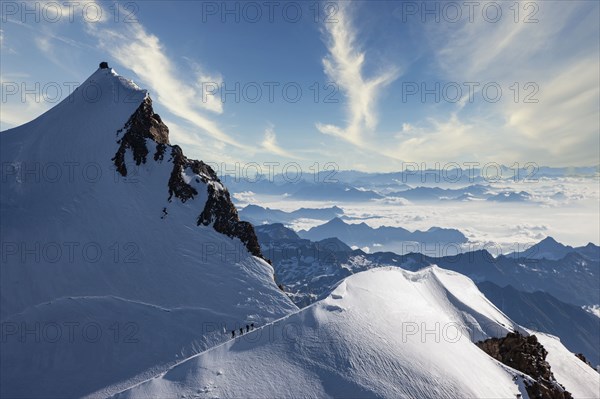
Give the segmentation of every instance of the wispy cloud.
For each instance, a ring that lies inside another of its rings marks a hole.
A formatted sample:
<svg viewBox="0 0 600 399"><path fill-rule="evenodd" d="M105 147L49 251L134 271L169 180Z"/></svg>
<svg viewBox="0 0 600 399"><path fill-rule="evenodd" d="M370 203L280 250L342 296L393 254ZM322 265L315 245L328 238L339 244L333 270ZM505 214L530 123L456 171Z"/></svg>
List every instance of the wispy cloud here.
<svg viewBox="0 0 600 399"><path fill-rule="evenodd" d="M452 113L447 119L438 117L429 119L417 126L405 123L400 131L395 136L396 144L388 146L381 150L383 155L393 159L401 160L405 162L430 162L447 161L460 162L481 160L493 154L497 156L504 156L502 146L495 145L494 137L486 131L489 126L485 121L481 120L466 122L460 119L456 113Z"/></svg>
<svg viewBox="0 0 600 399"><path fill-rule="evenodd" d="M231 151L231 147L218 140L203 140L196 127L192 124L177 118L173 119L165 117L163 121L169 128L169 135L171 142L181 145L184 149L186 155L193 157L201 157L203 161L213 164L218 163L218 164L225 163L229 165L234 165L241 160Z"/></svg>
<svg viewBox="0 0 600 399"><path fill-rule="evenodd" d="M480 19L473 23L450 24L438 23L426 24L422 32L429 41L440 81L463 82L477 82L480 88L488 82L497 83L503 90L501 98L497 103L483 101L481 92L476 93L476 101L467 103L465 97L448 113L437 113L426 120L415 122L416 127L411 132L403 131L397 135L399 142L393 152L400 155L424 156L428 159L472 159L508 163L530 161L555 165L577 165L598 163L600 74L597 17L599 4L590 2L569 3L569 8L553 2L538 3L537 23L515 23L511 14L492 24ZM525 96L534 92L533 102L527 102ZM515 101L515 87L520 89Z"/></svg>
<svg viewBox="0 0 600 399"><path fill-rule="evenodd" d="M364 135L373 132L378 123L377 110L377 100L382 90L392 83L399 75L398 69L393 66L387 66L379 73L369 78L364 76L364 67L366 54L360 48L356 40L357 32L352 23L350 12L351 2L338 2L339 11L336 15L337 22L326 23L327 44L329 53L323 60L324 69L329 79L336 83L347 100L347 123L345 127L329 124L317 123L317 129L323 133L339 137L359 146L363 144Z"/></svg>
<svg viewBox="0 0 600 399"><path fill-rule="evenodd" d="M555 160L554 164L573 165L594 163L600 162L599 155L600 139L599 135L600 127L600 64L597 56L581 59L568 65L565 70L540 83L539 103L526 107L517 103L508 103L503 110L506 116L506 128L516 132L521 140L530 146L526 151L529 156L542 158L546 160Z"/></svg>
<svg viewBox="0 0 600 399"><path fill-rule="evenodd" d="M79 55L74 52L83 50L88 51L96 48L80 40L75 40L68 37L61 31L65 24L57 23L52 23L38 24L28 23L7 16L5 21L15 27L27 29L31 33L32 45L36 47L46 59L65 72L72 77L80 77L80 72L74 66ZM1 49L9 54L18 54L19 52L14 47L10 47ZM64 18L57 19L57 21L69 21L69 14L65 14ZM59 12L65 12L63 8L58 7L58 3L50 9L63 10ZM49 20L57 17L52 16L51 11L47 11Z"/></svg>
<svg viewBox="0 0 600 399"><path fill-rule="evenodd" d="M296 159L303 159L296 155L284 149L277 144L276 134L274 130L274 127L271 123L265 130L264 134L264 138L262 142L262 148L268 152L274 154L287 158Z"/></svg>
<svg viewBox="0 0 600 399"><path fill-rule="evenodd" d="M46 55L46 57L50 58L55 62L57 61L56 60L53 54L53 47L51 43L50 38L47 36L36 36L35 41L36 47Z"/></svg>
<svg viewBox="0 0 600 399"><path fill-rule="evenodd" d="M157 36L147 32L140 23L128 24L119 31L108 28L104 29L93 24L88 31L97 38L102 49L106 51L121 64L126 66L134 72L157 96L157 100L173 114L186 120L194 125L213 138L238 148L246 148L241 143L223 131L214 120L206 116L205 112L219 113L223 110L213 102L202 102L202 96L196 82L189 82L179 79L179 74L176 67L166 53L164 46Z"/></svg>
<svg viewBox="0 0 600 399"><path fill-rule="evenodd" d="M218 73L209 74L198 62L187 57L183 57L188 63L194 74L194 86L201 95L200 101L202 102L205 109L219 114L223 113L223 102L220 95L220 89L223 83L223 77Z"/></svg>
<svg viewBox="0 0 600 399"><path fill-rule="evenodd" d="M51 38L73 47L78 48L85 48L92 49L92 47L80 41L74 40L62 35L57 34L55 29L48 28L55 25L50 24L46 24L42 26L43 32L43 36L49 39ZM6 22L16 25L22 28L25 28L39 35L40 33L40 26L29 24L19 20L10 17L6 17Z"/></svg>
<svg viewBox="0 0 600 399"><path fill-rule="evenodd" d="M0 29L0 50L5 54L9 54L13 55L17 54L17 51L13 48L7 44L6 37L5 33L3 29Z"/></svg>

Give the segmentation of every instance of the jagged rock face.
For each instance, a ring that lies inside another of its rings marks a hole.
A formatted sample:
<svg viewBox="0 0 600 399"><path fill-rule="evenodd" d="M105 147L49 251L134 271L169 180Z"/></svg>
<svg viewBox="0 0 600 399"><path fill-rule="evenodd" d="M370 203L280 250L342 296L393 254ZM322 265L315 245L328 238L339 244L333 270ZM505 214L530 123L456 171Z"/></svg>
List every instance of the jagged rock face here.
<svg viewBox="0 0 600 399"><path fill-rule="evenodd" d="M119 173L123 176L127 176L127 169L125 163L125 154L128 149L132 151L133 157L137 165L147 162L147 157L149 153L148 144L149 140L156 143L153 157L155 161L162 161L169 147L173 168L168 183L169 202L175 197L184 202L193 198L198 195L198 191L183 179L182 172L189 167L207 186L208 196L205 206L198 218L197 224L207 226L212 224L216 231L233 238L239 238L251 254L264 259L255 233L251 223L240 221L237 211L230 198L229 192L223 185L213 169L202 161L188 159L178 145L171 146L168 139L169 129L162 121L159 115L154 113L149 95L130 118L123 129L125 133L118 141L119 147L116 154L112 159Z"/></svg>
<svg viewBox="0 0 600 399"><path fill-rule="evenodd" d="M240 221L237 211L230 199L228 191L226 190L220 192L213 184L208 184L208 199L204 209L198 219L198 224L208 225L212 223L216 231L231 237L238 237L252 254L256 256L262 257L261 249L254 230L250 222Z"/></svg>
<svg viewBox="0 0 600 399"><path fill-rule="evenodd" d="M146 139L151 139L157 144L154 156L154 160L162 160L165 149L169 142L168 138L169 130L167 126L163 123L159 115L153 112L152 101L148 95L135 112L129 119L124 128L126 132L118 141L120 146L113 160L117 169L121 175L126 176L127 172L125 162L125 154L127 149L131 149L137 166L145 162L149 151L146 144Z"/></svg>
<svg viewBox="0 0 600 399"><path fill-rule="evenodd" d="M526 384L527 391L531 399L543 398L544 399L572 399L572 395L561 386L556 380L551 370L550 364L546 360L547 352L543 346L538 342L537 337L533 335L526 337L518 333L509 333L506 337L500 338L493 338L483 341L477 342L477 346L494 358L506 365L522 372L530 376L537 381L533 384Z"/></svg>
<svg viewBox="0 0 600 399"><path fill-rule="evenodd" d="M198 193L196 189L185 182L182 176L182 171L189 167L190 162L184 155L180 147L178 146L173 146L171 150L171 160L173 164L173 168L168 182L169 192L169 200L170 202L173 196L179 198L183 203L190 199L194 198ZM209 179L202 174L199 173L204 183L207 183Z"/></svg>
<svg viewBox="0 0 600 399"><path fill-rule="evenodd" d="M205 206L198 218L197 224L207 226L212 223L215 230L230 237L235 237L239 238L252 255L263 258L254 229L250 223L240 220L237 211L230 198L229 192L223 185L212 168L203 162L186 158L179 146L173 146L171 154L174 167L169 182L169 200L174 196L184 202L198 194L196 190L183 180L181 173L185 168L190 168L194 174L199 175L204 183L207 184L208 196Z"/></svg>

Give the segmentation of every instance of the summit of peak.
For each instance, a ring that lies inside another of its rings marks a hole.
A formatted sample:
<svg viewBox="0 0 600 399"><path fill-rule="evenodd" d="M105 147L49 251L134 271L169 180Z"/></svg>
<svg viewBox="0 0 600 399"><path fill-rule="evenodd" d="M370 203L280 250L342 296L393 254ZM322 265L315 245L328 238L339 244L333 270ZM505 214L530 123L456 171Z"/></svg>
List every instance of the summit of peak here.
<svg viewBox="0 0 600 399"><path fill-rule="evenodd" d="M118 101L125 101L122 95L132 95L132 93L147 95L147 90L141 88L131 80L124 77L119 74L105 62L101 62L99 68L90 75L79 87L85 87L87 91L85 95L89 101L99 100L104 97ZM105 87L110 90L104 90ZM144 99L142 97L140 101ZM130 103L132 100L128 100Z"/></svg>
<svg viewBox="0 0 600 399"><path fill-rule="evenodd" d="M110 159L114 154L118 131L122 130L129 119L139 108L149 102L150 98L147 92L106 65L107 67L98 68L66 97L62 101L33 120L9 130L5 133L15 137L3 148L2 155L11 158L9 154L19 148L24 152L28 148L44 148L47 150L38 154L37 161L46 162L50 159L66 159L79 162L89 162Z"/></svg>
<svg viewBox="0 0 600 399"><path fill-rule="evenodd" d="M564 247L566 246L556 240L552 237L550 236L548 236L542 240L537 244L540 245L556 247Z"/></svg>

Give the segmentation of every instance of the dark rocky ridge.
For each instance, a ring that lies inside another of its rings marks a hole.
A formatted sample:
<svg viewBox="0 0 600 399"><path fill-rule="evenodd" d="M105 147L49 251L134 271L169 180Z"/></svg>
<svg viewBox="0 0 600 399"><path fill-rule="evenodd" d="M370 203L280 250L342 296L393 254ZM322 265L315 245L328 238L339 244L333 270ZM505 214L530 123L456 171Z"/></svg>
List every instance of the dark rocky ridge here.
<svg viewBox="0 0 600 399"><path fill-rule="evenodd" d="M520 371L530 376L536 380L533 384L525 383L528 394L533 399L541 398L546 399L572 399L572 395L561 386L556 380L552 372L549 364L546 360L547 352L543 346L539 343L535 335L531 335L526 337L517 332L509 333L506 337L500 338L491 338L484 341L477 342L478 347L497 360L508 366Z"/></svg>
<svg viewBox="0 0 600 399"><path fill-rule="evenodd" d="M241 221L239 219L237 211L230 198L229 193L226 189L220 192L213 184L208 184L208 199L204 209L198 219L198 224L208 225L212 223L216 231L229 236L239 238L253 255L263 257L261 251L253 226L249 222Z"/></svg>
<svg viewBox="0 0 600 399"><path fill-rule="evenodd" d="M125 163L125 154L127 149L131 149L136 165L146 162L149 151L146 145L146 139L150 139L157 143L156 150L154 157L155 160L162 160L166 147L169 143L168 137L169 131L168 127L163 123L159 115L153 112L152 101L148 95L124 126L125 134L117 141L120 145L113 159L118 172L123 176L127 176L127 169Z"/></svg>
<svg viewBox="0 0 600 399"><path fill-rule="evenodd" d="M149 152L148 145L149 139L156 144L155 151L153 157L155 161L162 161L169 147L173 168L168 183L169 203L174 196L184 203L198 195L197 190L183 179L182 172L188 167L207 185L208 197L204 208L198 217L197 224L207 226L211 224L216 231L232 238L239 238L252 255L263 258L254 229L251 224L240 220L237 211L230 198L229 193L211 167L201 161L187 159L179 146L170 144L168 139L169 129L162 121L159 115L153 111L151 98L147 96L127 122L124 127L125 133L117 142L120 146L112 159L118 172L123 176L127 176L127 168L125 162L125 156L127 149L131 150L136 166L146 162Z"/></svg>

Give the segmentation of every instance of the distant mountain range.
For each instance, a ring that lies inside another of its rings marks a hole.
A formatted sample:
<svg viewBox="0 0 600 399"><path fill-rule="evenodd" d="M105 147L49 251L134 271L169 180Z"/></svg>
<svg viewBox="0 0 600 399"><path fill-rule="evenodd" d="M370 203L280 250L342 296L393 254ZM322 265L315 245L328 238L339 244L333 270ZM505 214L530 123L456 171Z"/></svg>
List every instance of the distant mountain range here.
<svg viewBox="0 0 600 399"><path fill-rule="evenodd" d="M417 253L401 255L391 252L366 253L359 249L352 250L346 242L336 237L309 239L281 225L264 225L257 228L257 236L266 257L273 260L277 280L287 286L315 288L306 292L320 297L349 271L353 273L384 265L401 267L410 270L415 270L435 264L446 269L453 270L468 276L476 282L489 281L503 287L510 285L523 292L545 291L564 302L579 306L600 304L600 287L597 282L600 277L600 262L597 257L600 248L592 243L585 247L585 251L570 251L562 259L554 259L505 256L494 257L487 250L479 250L451 256L433 257ZM285 236L285 240L279 240L276 236ZM327 242L327 247L317 244ZM327 268L328 273L323 273L323 268ZM298 276L290 279L290 274Z"/></svg>
<svg viewBox="0 0 600 399"><path fill-rule="evenodd" d="M541 259L556 260L562 259L570 253L577 253L590 259L596 261L600 260L600 252L599 247L590 242L585 246L575 248L558 242L553 237L547 237L538 243L528 248L521 252L514 252L505 256L516 258Z"/></svg>
<svg viewBox="0 0 600 399"><path fill-rule="evenodd" d="M340 218L335 218L326 223L312 228L308 230L302 230L298 232L298 236L315 241L333 237L338 238L347 244L352 246L363 247L373 247L378 245L401 242L432 243L442 244L449 243L460 244L465 243L469 240L459 230L436 227L432 227L426 231L417 230L412 232L400 227L393 227L383 226L376 228L372 228L363 222L358 224L347 223Z"/></svg>
<svg viewBox="0 0 600 399"><path fill-rule="evenodd" d="M529 168L521 168L517 169L504 166L500 166L499 170L484 170L480 168L466 169L428 169L408 170L404 172L372 173L348 170L324 171L291 182L288 176L278 174L270 177L263 175L250 179L242 179L238 177L225 174L220 178L234 191L247 191L264 192L268 190L273 194L293 193L301 188L328 185L348 186L380 192L387 192L405 190L421 186L426 187L435 187L445 183L466 187L471 186L487 186L493 182L511 182L532 179L551 179L569 177L597 177L600 173L600 165L585 167L567 167L563 168L545 167L540 167L536 170Z"/></svg>
<svg viewBox="0 0 600 399"><path fill-rule="evenodd" d="M421 186L400 191L388 193L387 195L391 197L401 197L413 201L426 201L449 200L457 200L466 198L468 196L475 198L486 198L491 189L490 187L478 184L479 185L471 185L466 187L453 189L436 187L425 187Z"/></svg>
<svg viewBox="0 0 600 399"><path fill-rule="evenodd" d="M277 209L265 208L255 205L248 205L239 211L240 219L250 222L255 225L278 223L282 223L286 224L302 218L321 220L329 220L344 215L344 210L336 206L325 208L302 208L289 212L282 211Z"/></svg>
<svg viewBox="0 0 600 399"><path fill-rule="evenodd" d="M529 193L522 191L518 192L506 190L498 191L487 185L482 185L478 184L455 189L435 187L418 187L396 192L387 193L387 196L404 198L413 201L437 201L442 200L463 201L484 200L502 202L524 202L533 201L533 196Z"/></svg>
<svg viewBox="0 0 600 399"><path fill-rule="evenodd" d="M528 192L514 190L509 186L516 181L563 178L572 176L595 178L599 176L599 166L575 168L554 168L542 167L536 170L522 168L517 170L502 166L497 172L490 176L490 172L479 169L465 170L429 170L386 173L368 173L353 171L322 172L318 174L292 181L284 175L276 175L271 177L261 176L251 179L242 179L224 174L223 179L234 193L251 192L263 195L276 195L297 200L303 200L347 202L369 201L387 198L402 198L412 201L467 201L486 200L500 202L537 202L546 200L557 201L566 201L572 196L562 191L547 194L544 198L539 198Z"/></svg>
<svg viewBox="0 0 600 399"><path fill-rule="evenodd" d="M518 191L506 186L499 187L484 181L478 184L461 185L461 183L454 183L452 188L448 188L432 185L427 186L419 185L415 187L397 181L379 182L367 182L360 180L352 183L342 182L318 182L304 181L294 182L274 180L261 180L250 182L235 180L232 183L233 191L238 193L247 192L263 195L272 195L283 196L289 200L338 202L343 203L367 202L377 200L401 198L413 202L462 201L481 201L533 203L548 201L560 202L567 201L572 197L577 198L560 191L539 196L523 190Z"/></svg>
<svg viewBox="0 0 600 399"><path fill-rule="evenodd" d="M383 196L371 190L361 190L346 184L340 184L324 183L318 185L303 187L292 193L290 197L293 199L301 200L322 201L333 201L354 202L367 201L384 198Z"/></svg>
<svg viewBox="0 0 600 399"><path fill-rule="evenodd" d="M433 185L450 180L458 184L479 184L497 180L513 181L517 179L534 179L579 176L597 177L600 172L600 165L584 167L550 167L542 166L534 170L530 167L513 168L501 165L498 170L489 170L475 167L471 169L463 168L429 168L418 165L407 166L409 170L403 172L373 173L348 170L338 171L332 176L328 170L320 173L314 180L321 181L334 178L339 182L364 186L386 184L395 182L399 184L406 184L414 186L423 185Z"/></svg>
<svg viewBox="0 0 600 399"><path fill-rule="evenodd" d="M517 192L511 191L503 191L487 198L488 201L505 202L526 202L532 200L532 195L524 191Z"/></svg>
<svg viewBox="0 0 600 399"><path fill-rule="evenodd" d="M296 182L292 182L282 179L271 180L265 179L261 179L250 181L225 177L229 182L229 186L232 187L232 192L251 192L266 195L272 195L283 196L287 199L310 201L358 202L384 198L384 196L372 190L360 188L349 184L337 182L315 182L303 180Z"/></svg>

